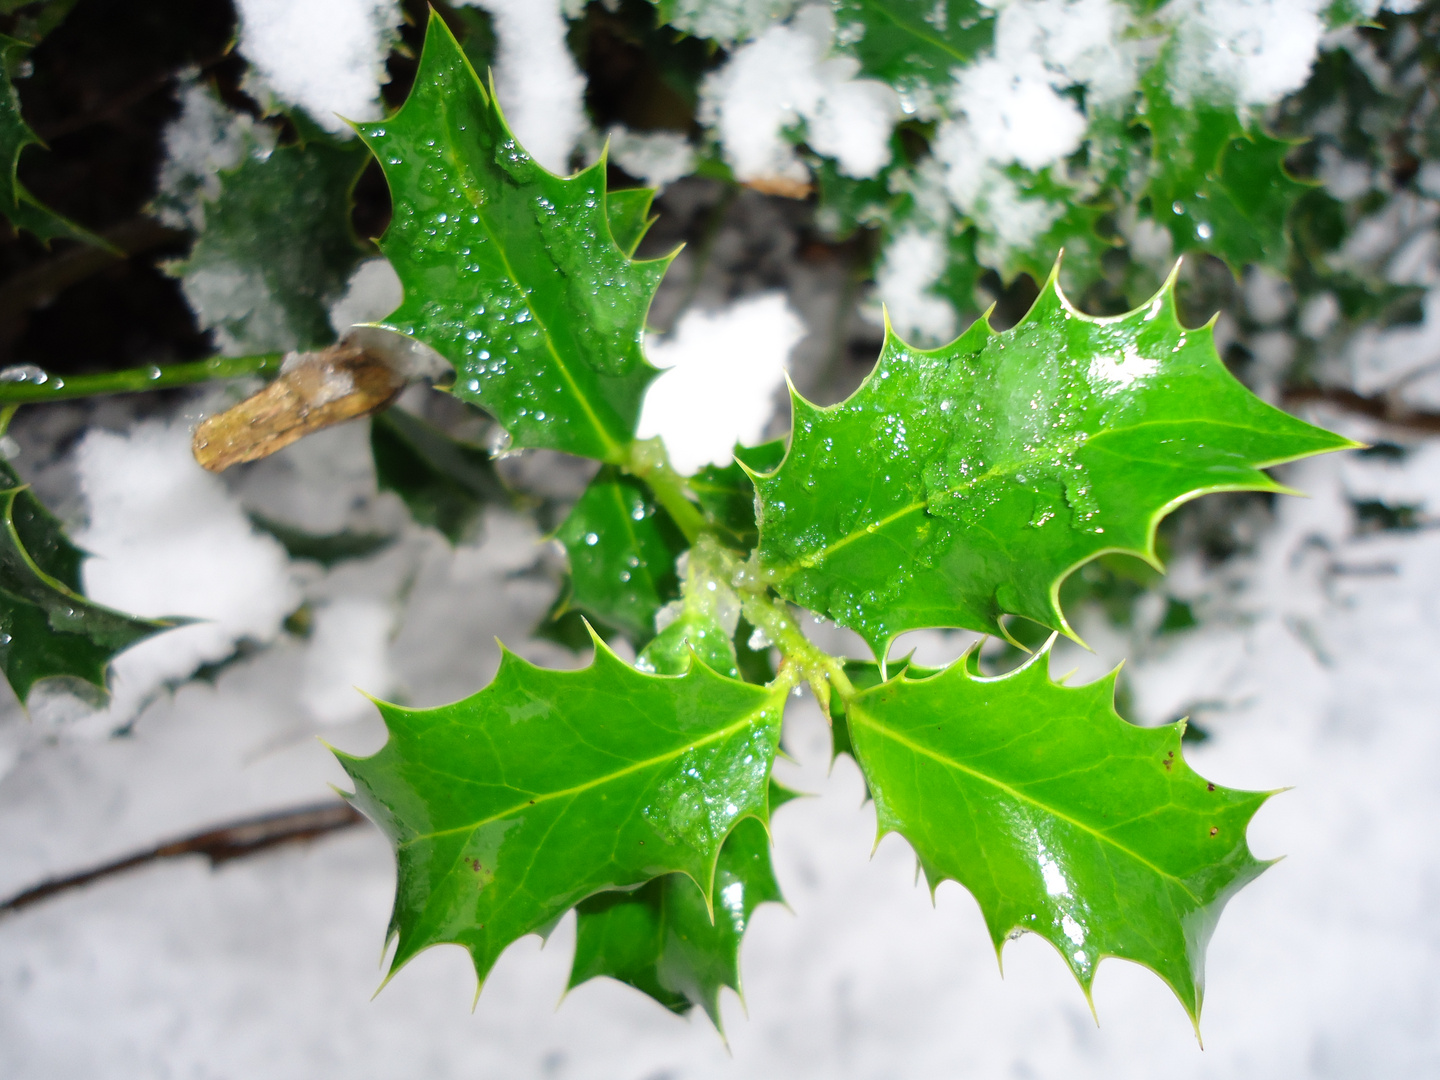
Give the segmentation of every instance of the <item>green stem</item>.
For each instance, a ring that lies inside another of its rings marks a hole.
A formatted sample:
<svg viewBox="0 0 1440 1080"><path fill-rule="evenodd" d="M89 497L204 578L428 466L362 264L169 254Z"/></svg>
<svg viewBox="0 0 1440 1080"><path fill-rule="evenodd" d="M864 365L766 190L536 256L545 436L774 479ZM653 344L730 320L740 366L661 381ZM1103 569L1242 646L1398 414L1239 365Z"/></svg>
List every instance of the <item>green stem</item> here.
<svg viewBox="0 0 1440 1080"><path fill-rule="evenodd" d="M747 593L743 600L743 612L747 620L762 631L780 650L784 657L808 682L827 716L831 691L837 692L843 702L848 702L857 691L844 672L842 661L825 653L808 640L784 602L760 593Z"/></svg>
<svg viewBox="0 0 1440 1080"><path fill-rule="evenodd" d="M689 543L693 545L700 535L711 530L700 509L692 499L686 479L672 467L661 439L655 439L632 441L624 468L647 483L657 500L671 516Z"/></svg>
<svg viewBox="0 0 1440 1080"><path fill-rule="evenodd" d="M22 376L14 379L0 378L0 405L33 403L154 390L219 380L256 376L271 376L279 372L283 353L241 357L214 357L204 360L163 366L153 365L114 372L66 377L51 374L38 370L6 369Z"/></svg>
<svg viewBox="0 0 1440 1080"><path fill-rule="evenodd" d="M16 412L20 406L18 403L12 403L0 407L0 436L4 435L8 432L8 428Z"/></svg>

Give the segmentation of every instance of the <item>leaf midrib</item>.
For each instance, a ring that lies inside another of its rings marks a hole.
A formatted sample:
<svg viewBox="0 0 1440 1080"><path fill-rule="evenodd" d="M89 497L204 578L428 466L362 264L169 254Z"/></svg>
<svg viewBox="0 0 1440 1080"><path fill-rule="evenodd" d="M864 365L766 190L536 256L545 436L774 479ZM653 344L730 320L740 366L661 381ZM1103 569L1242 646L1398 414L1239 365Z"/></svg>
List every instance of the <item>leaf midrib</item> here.
<svg viewBox="0 0 1440 1080"><path fill-rule="evenodd" d="M965 483L944 489L943 495L962 494L986 481L1016 473L1021 469L1057 455L1123 432L1129 432L1152 426L1174 426L1178 423L1228 427L1259 434L1264 432L1240 424L1219 420L1192 419L1179 421L1144 421L1121 428L1111 428L1072 440L1073 445L1061 444L997 465ZM803 569L814 569L836 552L865 537L879 532L892 523L927 507L932 500L928 497L904 506L876 522L853 531L813 553L801 557L775 577L775 582L784 581Z"/></svg>
<svg viewBox="0 0 1440 1080"><path fill-rule="evenodd" d="M1203 906L1204 901L1191 890L1184 880L1157 866L1147 858L1101 831L1016 789L1002 781L900 735L887 725L866 713L862 703L852 702L847 716L859 719L862 725L920 755L996 788L1018 801L1025 803L1055 818L1064 821L1143 865L1160 877L1175 884L1198 905Z"/></svg>
<svg viewBox="0 0 1440 1080"><path fill-rule="evenodd" d="M770 704L767 696L766 703L746 714L739 720L700 739L659 755L634 763L604 775L571 787L551 792L540 793L477 821L450 828L417 835L397 845L398 851L422 841L477 830L481 827L543 803L570 797L617 780L633 773L677 759L690 752L733 735L754 724Z"/></svg>
<svg viewBox="0 0 1440 1080"><path fill-rule="evenodd" d="M529 300L530 292L521 282L509 258L507 250L484 207L484 202L473 197L474 184L462 184L467 198L495 246L510 281L525 300L528 309L543 334L547 349L570 392L599 438L605 451L604 460L617 463L623 459L623 447L612 436L590 404L566 362L560 355L546 321ZM443 95L437 95L444 128L451 136L446 148L452 167L462 180L471 171L461 164L457 150L459 144L448 99Z"/></svg>
<svg viewBox="0 0 1440 1080"><path fill-rule="evenodd" d="M889 22L898 29L914 37L943 51L961 63L967 63L974 58L958 50L932 32L922 29L907 20L903 20L899 15L879 5L873 0L859 0L860 6L868 10Z"/></svg>

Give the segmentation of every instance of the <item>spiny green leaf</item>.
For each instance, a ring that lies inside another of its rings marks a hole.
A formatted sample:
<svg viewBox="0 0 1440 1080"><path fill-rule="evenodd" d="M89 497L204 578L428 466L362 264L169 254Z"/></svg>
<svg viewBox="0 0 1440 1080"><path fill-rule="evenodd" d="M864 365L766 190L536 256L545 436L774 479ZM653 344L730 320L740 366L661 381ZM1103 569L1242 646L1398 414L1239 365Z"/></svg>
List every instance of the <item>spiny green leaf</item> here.
<svg viewBox="0 0 1440 1080"><path fill-rule="evenodd" d="M1183 723L1145 729L1125 723L1114 710L1114 675L1080 688L1057 685L1047 675L1048 648L1023 667L997 679L972 675L966 656L932 678L913 680L907 672L855 696L848 709L852 742L875 800L879 833L898 832L914 847L932 889L947 878L963 884L978 900L997 952L1014 932L1035 932L1056 946L1089 996L1097 964L1106 955L1126 958L1153 969L1172 988L1197 1024L1203 995L1205 949L1226 900L1265 869L1246 845L1246 825L1269 793L1243 792L1208 783L1191 770L1180 753Z"/></svg>
<svg viewBox="0 0 1440 1080"><path fill-rule="evenodd" d="M995 22L993 11L972 0L954 0L938 5L931 0L832 0L837 22L837 37L843 49L859 58L864 73L890 83L900 93L910 112L930 104L949 89L952 69L969 63L992 44Z"/></svg>
<svg viewBox="0 0 1440 1080"><path fill-rule="evenodd" d="M709 609L686 605L677 617L656 634L637 657L636 666L643 671L677 674L685 670L693 655L718 673L737 679L741 678L733 638Z"/></svg>
<svg viewBox="0 0 1440 1080"><path fill-rule="evenodd" d="M832 761L842 754L856 757L849 730L846 703L840 694L831 694L827 709L831 727ZM885 679L879 664L873 661L846 659L842 665L844 673L856 690L866 690L880 685ZM909 656L888 665L888 675L893 678L906 671L914 679L928 678L938 670L911 665Z"/></svg>
<svg viewBox="0 0 1440 1080"><path fill-rule="evenodd" d="M1059 585L1073 569L1104 551L1127 551L1157 563L1153 536L1160 518L1188 498L1220 490L1283 490L1259 468L1354 444L1302 422L1258 400L1228 373L1215 350L1210 326L1188 331L1177 321L1173 277L1149 303L1121 317L1095 320L1069 306L1053 272L1029 314L1013 329L997 334L981 319L952 344L929 352L912 349L889 332L877 367L849 400L823 410L793 394L794 431L788 457L775 473L757 477L761 508L759 557L780 594L861 633L881 659L895 636L911 629L949 626L1001 634L1000 615L1015 614L1069 634L1058 600Z"/></svg>
<svg viewBox="0 0 1440 1080"><path fill-rule="evenodd" d="M606 192L606 215L610 231L618 247L628 256L632 256L652 224L658 219L649 213L656 191L645 187Z"/></svg>
<svg viewBox="0 0 1440 1080"><path fill-rule="evenodd" d="M1153 219L1172 234L1177 255L1192 250L1210 251L1225 260L1236 273L1252 262L1285 271L1289 252L1288 219L1296 201L1316 185L1295 179L1285 168L1284 159L1297 143L1271 137L1258 122L1243 123L1234 106L1201 102L1179 105L1171 96L1166 64L1162 59L1141 81L1146 107L1142 120L1152 134L1152 175L1147 190Z"/></svg>
<svg viewBox="0 0 1440 1080"><path fill-rule="evenodd" d="M770 472L784 459L785 440L775 440L752 448L737 445L734 450L735 460L726 466L708 465L700 469L689 481L690 489L715 523L723 529L727 540L731 539L745 550L753 549L758 539L755 509L755 486L740 462L754 472Z"/></svg>
<svg viewBox="0 0 1440 1080"><path fill-rule="evenodd" d="M20 482L8 465L0 461L0 602L0 665L17 697L24 703L36 683L47 678L81 679L102 693L106 692L106 667L118 652L156 633L185 623L182 619L139 619L93 603L83 596L79 571L85 554L68 541L58 523Z"/></svg>
<svg viewBox="0 0 1440 1080"><path fill-rule="evenodd" d="M655 613L680 593L675 561L686 548L686 541L666 511L658 506L643 483L607 465L601 469L555 534L569 556L571 575L571 606L623 632L638 648L655 636Z"/></svg>
<svg viewBox="0 0 1440 1080"><path fill-rule="evenodd" d="M569 984L572 988L592 978L608 976L633 986L679 1014L699 1005L720 1029L719 992L726 985L741 994L739 959L740 943L755 908L767 901L784 903L770 859L770 838L765 827L754 818L739 821L721 849L709 906L694 881L682 874L669 874L632 892L600 893L577 906L577 943ZM770 811L777 807L776 790L791 796L772 781Z"/></svg>
<svg viewBox="0 0 1440 1080"><path fill-rule="evenodd" d="M25 61L32 44L0 34L0 210L16 228L25 229L44 242L60 237L108 248L109 244L41 204L18 180L16 172L21 153L28 145L44 145L23 118L19 96L13 82L17 68Z"/></svg>
<svg viewBox="0 0 1440 1080"><path fill-rule="evenodd" d="M393 218L381 244L405 287L405 301L383 324L434 347L457 367L455 394L486 409L506 427L518 447L546 447L615 463L625 461L646 387L656 374L640 349L646 311L670 259L633 261L612 235L607 212L604 160L566 180L536 164L511 135L492 96L486 92L444 23L433 13L416 81L406 105L389 120L357 127L378 157L392 190ZM636 196L621 197L627 213L636 209Z"/></svg>
<svg viewBox="0 0 1440 1080"><path fill-rule="evenodd" d="M337 754L356 786L355 802L389 835L398 852L398 885L390 932L399 938L391 973L430 945L453 942L469 949L481 982L505 947L518 938L548 925L575 904L601 891L636 886L666 874L686 874L707 897L714 889L716 861L726 837L744 817L767 818L767 782L777 744L786 689L751 687L694 664L683 676L646 675L625 664L597 639L594 662L582 671L540 670L506 651L493 683L469 699L436 709L409 709L378 703L391 737L379 753L366 759Z"/></svg>
<svg viewBox="0 0 1440 1080"><path fill-rule="evenodd" d="M353 232L351 191L368 158L359 140L339 141L300 118L296 119L306 136L302 142L276 148L267 155L248 153L236 168L219 174L219 196L204 203L204 227L187 258L167 268L181 280L188 300L206 327L218 330L225 351L242 354L321 347L335 340L328 313L367 251Z"/></svg>
<svg viewBox="0 0 1440 1080"><path fill-rule="evenodd" d="M696 657L717 672L736 679L741 677L733 638L740 614L741 600L724 579L724 561L714 537L702 535L688 552L680 599L669 604L656 622L663 627L636 658L636 667L643 671L665 674L682 674Z"/></svg>
<svg viewBox="0 0 1440 1080"><path fill-rule="evenodd" d="M455 439L412 414L394 407L371 418L371 447L379 490L396 492L402 499L416 522L437 529L453 543L458 543L470 532L487 502L508 503L512 497L496 472L490 455L485 449Z"/></svg>

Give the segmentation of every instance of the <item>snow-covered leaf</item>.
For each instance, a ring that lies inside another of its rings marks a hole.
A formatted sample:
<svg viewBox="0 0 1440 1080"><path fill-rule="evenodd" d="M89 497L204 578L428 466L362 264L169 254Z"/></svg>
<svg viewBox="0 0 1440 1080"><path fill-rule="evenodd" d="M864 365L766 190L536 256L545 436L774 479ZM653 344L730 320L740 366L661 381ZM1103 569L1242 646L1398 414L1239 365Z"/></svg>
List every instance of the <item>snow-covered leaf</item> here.
<svg viewBox="0 0 1440 1080"><path fill-rule="evenodd" d="M1271 137L1258 122L1244 123L1233 105L1200 103L1176 104L1166 81L1164 63L1155 66L1142 83L1147 108L1140 120L1150 129L1152 142L1152 173L1147 191L1152 219L1172 234L1175 254L1195 250L1210 251L1225 260L1237 274L1249 263L1261 264L1285 272L1289 253L1288 218L1296 201L1315 186L1290 176L1284 160L1296 143Z"/></svg>
<svg viewBox="0 0 1440 1080"><path fill-rule="evenodd" d="M185 294L203 325L216 330L222 350L235 355L316 348L334 341L328 309L344 292L351 275L367 253L353 232L351 191L368 157L356 139L341 143L300 120L304 141L265 153L246 153L235 168L219 173L217 196L203 201L203 227L188 258L168 268L181 279Z"/></svg>
<svg viewBox="0 0 1440 1080"><path fill-rule="evenodd" d="M91 602L83 594L80 568L86 554L69 541L56 520L18 479L8 465L0 461L0 666L18 698L23 702L37 682L50 678L83 679L103 695L107 690L106 671L112 657L133 644L187 620L137 618Z"/></svg>
<svg viewBox="0 0 1440 1080"><path fill-rule="evenodd" d="M952 69L968 64L990 47L994 36L995 12L973 0L952 0L938 5L931 0L834 0L838 28L837 35L846 51L858 57L866 74L887 81L899 91L910 112L934 103L950 84Z"/></svg>
<svg viewBox="0 0 1440 1080"><path fill-rule="evenodd" d="M512 498L496 472L489 453L484 448L458 441L412 414L396 407L372 417L370 442L379 490L398 493L417 522L437 529L453 543L458 543L470 532L488 502L508 503Z"/></svg>

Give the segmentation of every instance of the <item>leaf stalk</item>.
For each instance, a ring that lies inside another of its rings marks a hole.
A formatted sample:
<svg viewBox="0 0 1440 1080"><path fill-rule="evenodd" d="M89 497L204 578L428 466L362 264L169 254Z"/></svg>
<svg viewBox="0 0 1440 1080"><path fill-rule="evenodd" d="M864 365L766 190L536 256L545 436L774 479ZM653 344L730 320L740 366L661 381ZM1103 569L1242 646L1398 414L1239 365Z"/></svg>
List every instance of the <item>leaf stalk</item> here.
<svg viewBox="0 0 1440 1080"><path fill-rule="evenodd" d="M151 365L112 372L67 377L51 374L37 367L12 367L0 373L0 406L65 400L164 389L207 382L257 376L266 377L278 374L283 358L282 352L240 357L213 357L198 361L163 366Z"/></svg>

